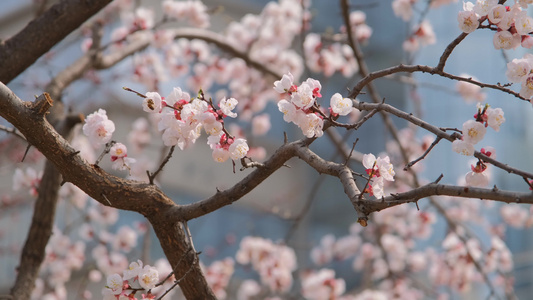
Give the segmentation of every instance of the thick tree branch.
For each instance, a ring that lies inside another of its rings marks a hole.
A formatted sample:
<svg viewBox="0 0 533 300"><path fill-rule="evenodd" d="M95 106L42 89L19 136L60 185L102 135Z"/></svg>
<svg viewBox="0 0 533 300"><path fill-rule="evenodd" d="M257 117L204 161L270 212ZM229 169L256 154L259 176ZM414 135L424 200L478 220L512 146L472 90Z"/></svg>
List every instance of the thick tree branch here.
<svg viewBox="0 0 533 300"><path fill-rule="evenodd" d="M49 9L43 14L28 24L24 29L14 36L0 44L0 81L6 84L16 77L30 66L40 57L47 52L55 45L113 0L95 0L91 1L83 0L64 0Z"/></svg>
<svg viewBox="0 0 533 300"><path fill-rule="evenodd" d="M40 267L45 257L45 249L52 232L55 216L56 207L61 180L61 175L51 162L47 160L41 182L39 185L38 196L34 208L32 221L30 227L22 252L15 283L11 291L11 295L16 299L29 299L34 288L36 279L39 273ZM62 136L67 137L75 125L83 120L78 116L77 120L70 118L66 118L58 125L58 131Z"/></svg>
<svg viewBox="0 0 533 300"><path fill-rule="evenodd" d="M26 138L29 143L40 151L57 169L62 175L64 181L73 183L90 196L104 205L111 205L119 209L135 211L143 215L151 222L170 263L174 267L174 271L177 277L187 274L179 284L187 299L215 299L201 271L198 260L188 255L187 238L180 233L179 221L164 212L177 205L158 188L154 185L120 178L109 174L97 166L87 163L46 120L43 115L37 114L42 106L38 103L24 102L3 84L0 82L0 115L17 128ZM188 257L179 266L178 263L183 256Z"/></svg>
<svg viewBox="0 0 533 300"><path fill-rule="evenodd" d="M11 294L16 300L29 299L35 286L35 281L39 274L39 270L45 257L45 248L51 235L54 221L59 188L61 181L61 175L51 163L47 161L38 191L39 195L35 203L32 221L26 239L22 252L15 283L11 290Z"/></svg>
<svg viewBox="0 0 533 300"><path fill-rule="evenodd" d="M283 145L266 161L262 167L256 169L234 186L224 191L217 190L216 194L209 198L192 204L175 207L169 210L169 214L175 215L178 219L189 220L205 215L218 209L224 206L229 205L238 200L252 190L286 163L290 158L295 157L295 148L300 144L310 143L311 139L289 143Z"/></svg>
<svg viewBox="0 0 533 300"><path fill-rule="evenodd" d="M368 219L368 214L364 213L365 209L362 205L361 207L360 196L361 193L354 180L351 169L345 165L327 161L323 159L312 151L306 146L301 145L295 149L298 157L314 168L317 172L333 176L338 177L342 184L345 192L357 213L358 217L358 222L365 226Z"/></svg>
<svg viewBox="0 0 533 300"><path fill-rule="evenodd" d="M216 194L209 198L189 205L179 206L170 209L168 213L174 215L178 218L185 220L196 218L214 211L222 207L233 203L248 193L277 170L284 165L286 161L295 156L297 156L319 172L338 177L343 185L344 190L358 214L358 218L362 221L366 221L368 215L362 212L365 210L359 206L358 199L360 192L356 185L350 169L345 165L332 162L327 162L311 151L307 146L315 139L306 139L282 145L264 164L264 166L255 170L233 187L224 191L217 190Z"/></svg>
<svg viewBox="0 0 533 300"><path fill-rule="evenodd" d="M166 256L172 267L176 279L180 279L179 285L181 290L187 299L201 300L208 299L217 299L207 283L199 265L199 260L196 253L193 248L188 237L185 232L182 223L172 216L167 214L165 218L164 212L159 215L149 215L148 219L152 225Z"/></svg>

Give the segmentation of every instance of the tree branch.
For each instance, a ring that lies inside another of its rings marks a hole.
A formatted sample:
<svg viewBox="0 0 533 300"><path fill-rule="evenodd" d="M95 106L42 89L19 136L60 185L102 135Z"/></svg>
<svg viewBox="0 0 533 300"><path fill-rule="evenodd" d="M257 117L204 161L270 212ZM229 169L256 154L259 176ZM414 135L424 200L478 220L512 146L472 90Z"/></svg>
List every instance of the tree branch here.
<svg viewBox="0 0 533 300"><path fill-rule="evenodd" d="M360 199L361 192L356 185L350 168L345 165L327 161L322 158L310 150L307 146L300 145L296 149L296 155L316 170L317 172L333 176L338 177L342 184L345 192L357 213L358 217L358 222L365 226L368 216L364 211L364 207L361 206Z"/></svg>
<svg viewBox="0 0 533 300"><path fill-rule="evenodd" d="M451 134L451 135L442 130L442 129L428 123L408 113L398 109L390 105L382 103L366 103L353 100L354 107L360 110L372 110L376 109L390 113L430 132L441 138L452 142L456 139L462 137L457 133ZM533 178L533 173L520 170L509 166L485 155L478 151L475 150L474 157L478 158L510 173L519 175L520 176L528 178Z"/></svg>
<svg viewBox="0 0 533 300"><path fill-rule="evenodd" d="M366 78L370 72L363 57L363 53L359 43L355 37L354 27L352 28L349 14L350 12L348 0L340 0L340 4L345 27L347 32L348 40L349 45L359 66L359 75L364 78ZM408 162L408 158L405 150L399 139L397 127L392 122L388 115L382 112L379 113L383 119L385 126L400 149L400 152L404 161ZM372 81L371 81L366 85L373 103L381 103L383 101ZM352 92L349 97L355 99L355 96L350 96L354 93Z"/></svg>
<svg viewBox="0 0 533 300"><path fill-rule="evenodd" d="M468 34L463 32L453 41L448 45L441 56L439 60L439 63L436 68L438 70L443 71L447 60L455 48Z"/></svg>
<svg viewBox="0 0 533 300"><path fill-rule="evenodd" d="M73 183L90 196L104 205L126 210L135 211L145 216L152 223L164 251L171 265L176 267L174 271L177 277L183 276L187 270L191 270L179 285L187 299L215 299L201 271L198 260L193 257L184 261L180 267L176 265L182 255L186 254L188 241L177 220L171 215L164 213L177 205L156 186L131 180L127 180L111 175L97 166L91 165L84 160L80 156L61 135L57 133L42 115L38 115L34 104L29 102L23 102L11 91L4 84L0 83L0 115L17 128L27 139L28 143L37 148L57 169L62 175L64 181Z"/></svg>
<svg viewBox="0 0 533 300"><path fill-rule="evenodd" d="M59 189L61 181L61 175L50 161L46 161L45 167L42 180L39 186L38 195L33 212L32 222L23 247L20 262L17 268L17 274L15 282L11 290L11 294L16 300L29 299L35 286L35 280L37 279L41 265L45 257L45 249L51 235L54 222Z"/></svg>
<svg viewBox="0 0 533 300"><path fill-rule="evenodd" d="M6 41L0 44L0 82L7 84L31 65L40 57L47 52L55 45L105 6L113 0L96 0L92 1L82 0L63 0L49 9L43 14L31 22L17 34Z"/></svg>
<svg viewBox="0 0 533 300"><path fill-rule="evenodd" d="M309 144L313 139L306 139L306 140L287 143L283 145L266 161L262 167L256 169L234 186L224 191L217 190L216 194L211 197L192 204L179 206L172 208L168 213L175 216L180 219L185 220L190 220L210 213L222 207L233 203L238 200L251 191L257 186L281 167L291 158L295 156L295 148L300 144Z"/></svg>
<svg viewBox="0 0 533 300"><path fill-rule="evenodd" d="M431 196L448 196L466 198L476 198L486 200L491 200L508 203L522 203L533 204L533 193L529 192L519 192L500 190L496 188L491 189L461 186L445 185L443 184L432 183L419 187L403 193L393 194L383 198L379 201L368 200L364 200L362 204L367 214L402 204L415 202L423 198Z"/></svg>
<svg viewBox="0 0 533 300"><path fill-rule="evenodd" d="M137 39L121 48L105 55L102 55L95 59L95 51L102 51L102 49L90 49L88 52L58 74L45 89L50 94L53 99L58 99L65 88L78 79L82 77L85 72L91 69L99 70L108 69L130 56L146 48L150 45L151 41L149 37L145 35L140 35ZM207 30L194 28L180 28L171 30L175 40L176 39L182 38L203 40L216 46L220 49L234 56L242 59L251 67L256 69L277 79L283 76L275 70L249 57L248 53L242 52L226 42L225 36Z"/></svg>
<svg viewBox="0 0 533 300"><path fill-rule="evenodd" d="M0 125L0 131L4 131L8 133L12 134L17 137L25 141L26 141L26 138L15 128L10 128L6 126L2 125Z"/></svg>
<svg viewBox="0 0 533 300"><path fill-rule="evenodd" d="M502 91L522 100L530 102L529 100L518 93L511 90L499 84L488 84L468 78L458 76L442 71L438 67L434 68L429 66L421 65L405 65L401 64L396 66L369 73L360 80L352 90L348 97L351 98L355 98L361 93L362 89L376 79L380 78L400 72L411 73L417 72L428 73L433 75L437 75L454 80L467 82L484 88L489 88Z"/></svg>
<svg viewBox="0 0 533 300"><path fill-rule="evenodd" d="M35 203L31 225L23 248L15 282L11 290L11 295L17 300L29 299L35 286L35 281L39 273L40 267L45 257L45 249L51 235L54 223L55 217L56 206L58 198L61 180L61 175L51 162L47 161L45 165L43 176L39 186L37 199ZM67 138L76 124L82 122L82 118L79 114L77 117L65 118L58 125L58 132L63 136ZM45 97L41 100L37 99L36 101L51 104L53 99Z"/></svg>

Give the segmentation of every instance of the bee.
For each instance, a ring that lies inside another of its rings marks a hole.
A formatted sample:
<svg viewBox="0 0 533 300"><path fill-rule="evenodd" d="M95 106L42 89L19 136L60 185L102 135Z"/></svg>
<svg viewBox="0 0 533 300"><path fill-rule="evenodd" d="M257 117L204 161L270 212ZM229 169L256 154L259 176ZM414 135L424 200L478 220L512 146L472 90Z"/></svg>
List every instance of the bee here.
<svg viewBox="0 0 533 300"><path fill-rule="evenodd" d="M155 110L155 106L154 108L155 103L154 103L153 99L147 99L147 107L151 110Z"/></svg>

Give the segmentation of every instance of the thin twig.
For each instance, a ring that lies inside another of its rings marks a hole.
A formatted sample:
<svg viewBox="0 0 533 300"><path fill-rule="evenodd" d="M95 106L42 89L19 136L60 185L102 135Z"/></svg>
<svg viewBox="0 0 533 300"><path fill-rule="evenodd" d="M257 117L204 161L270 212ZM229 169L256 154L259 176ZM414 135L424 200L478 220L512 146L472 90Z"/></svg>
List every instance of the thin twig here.
<svg viewBox="0 0 533 300"><path fill-rule="evenodd" d="M295 216L297 217L292 218L292 224L285 235L284 240L289 241L293 235L303 219L306 216L310 209L319 189L324 181L326 177L322 175L317 178L308 194L307 198L303 207L300 212Z"/></svg>
<svg viewBox="0 0 533 300"><path fill-rule="evenodd" d="M444 68L447 60L455 48L468 34L469 33L461 33L458 37L447 46L440 58L439 63L436 68L438 70L443 71Z"/></svg>
<svg viewBox="0 0 533 300"><path fill-rule="evenodd" d="M242 171L248 168L253 168L253 167L257 168L261 168L265 166L263 163L253 161L252 159L247 157L243 157L241 160L241 164L242 166L240 170L241 171ZM251 161L250 162L246 162L246 158L247 158Z"/></svg>
<svg viewBox="0 0 533 300"><path fill-rule="evenodd" d="M186 221L184 221L182 222L184 229L184 231L189 241L191 250L193 250L196 254L196 252L192 238L192 236L190 230Z"/></svg>
<svg viewBox="0 0 533 300"><path fill-rule="evenodd" d="M146 98L146 95L144 95L134 90L127 87L123 87L124 90L134 93L140 97L145 98Z"/></svg>
<svg viewBox="0 0 533 300"><path fill-rule="evenodd" d="M346 167L352 155L356 145L359 139L360 138L356 138L355 142L354 142L350 152L346 158L344 164Z"/></svg>
<svg viewBox="0 0 533 300"><path fill-rule="evenodd" d="M440 130L445 131L454 131L462 134L462 131L457 128L443 127L439 127Z"/></svg>
<svg viewBox="0 0 533 300"><path fill-rule="evenodd" d="M21 162L23 162L28 153L30 148L31 148L31 144L28 144L26 148L23 156L21 160Z"/></svg>
<svg viewBox="0 0 533 300"><path fill-rule="evenodd" d="M187 270L183 276L176 280L172 286L168 289L165 292L165 293L158 298L156 299L159 300L160 300L166 295L173 289L189 274L193 268L191 264L191 267Z"/></svg>
<svg viewBox="0 0 533 300"><path fill-rule="evenodd" d="M171 271L165 278L155 285L157 287L162 285L169 279L174 275L174 271Z"/></svg>
<svg viewBox="0 0 533 300"><path fill-rule="evenodd" d="M368 110L379 109L390 113L398 117L406 120L413 124L430 132L443 139L445 139L452 142L461 136L457 133L449 134L441 130L440 128L430 124L410 114L396 108L388 104L376 103L369 103L354 101L354 107L355 107L361 110ZM519 176L533 179L533 173L528 172L515 168L489 157L478 151L474 151L474 157L478 158L510 173L519 175ZM406 165L410 162L408 160L404 160Z"/></svg>
<svg viewBox="0 0 533 300"><path fill-rule="evenodd" d="M352 129L356 130L360 128L365 122L375 115L379 110L376 109L371 111L367 114L360 120L357 122L353 124L344 124L331 119L328 120L336 127L340 127L344 128L348 130Z"/></svg>
<svg viewBox="0 0 533 300"><path fill-rule="evenodd" d="M3 125L0 125L0 131L4 131L8 133L12 134L17 137L25 141L26 141L26 139L17 129L13 127L14 128L9 128Z"/></svg>
<svg viewBox="0 0 533 300"><path fill-rule="evenodd" d="M290 240L290 239L307 213L308 213L314 199L318 191L325 179L325 176L319 176L316 181L312 184L312 188L309 192L304 206L300 212L295 216L297 217L292 218L293 222L286 235L284 239L286 241ZM354 150L356 144L359 138L357 138L349 155L346 154L342 146L337 147L337 151L329 158L329 161L333 161L339 154L345 157L346 161L350 160ZM338 144L344 144L350 136L351 131L347 131L342 138L338 142ZM327 130L328 133L333 133L335 128L330 128L332 129ZM348 165L345 162L344 166Z"/></svg>
<svg viewBox="0 0 533 300"><path fill-rule="evenodd" d="M375 161L372 167L372 169L369 175L369 177L363 189L359 195L359 200L362 200L363 195L366 191L371 180L374 175L376 165L377 161Z"/></svg>
<svg viewBox="0 0 533 300"><path fill-rule="evenodd" d="M340 0L340 4L345 27L347 33L348 43L359 66L359 75L363 78L356 87L357 88L361 82L370 74L368 67L364 59L364 55L356 36L355 28L351 26L350 17L349 0ZM386 113L380 112L382 118L385 126L389 132L392 138L397 144L401 151L400 152L404 161L409 161L408 157L404 148L400 141L397 128ZM348 98L356 99L356 91L357 91L357 95L365 85L367 87L370 97L374 103L383 103L384 99L379 94L372 80L365 83L366 84L357 90L353 91Z"/></svg>
<svg viewBox="0 0 533 300"><path fill-rule="evenodd" d="M528 185L531 191L532 189L533 191L533 183L529 181L526 177L523 177L524 180Z"/></svg>
<svg viewBox="0 0 533 300"><path fill-rule="evenodd" d="M154 180L157 176L162 170L165 165L169 162L170 158L171 158L175 148L175 144L174 146L171 146L167 155L162 162L159 167L154 173L150 174L150 173L151 172L147 171L148 179L149 177L149 182L150 184L154 184Z"/></svg>
<svg viewBox="0 0 533 300"><path fill-rule="evenodd" d="M194 260L190 267L181 278L177 279L171 287L165 291L165 293L158 298L156 299L160 300L179 284L191 271L193 268L194 264L198 259L198 254L200 254L200 252L196 252L194 248L194 245L192 240L192 236L189 229L186 221L184 221L183 223L182 221L183 229L189 241L189 250L185 252L176 266L177 269L177 267L188 253L191 251L195 252L194 253ZM170 277L172 273L165 279L165 281Z"/></svg>
<svg viewBox="0 0 533 300"><path fill-rule="evenodd" d="M94 165L98 165L105 155L109 153L112 146L116 144L116 142L115 141L111 141L107 143L106 143L105 147L103 151L98 158L94 164Z"/></svg>
<svg viewBox="0 0 533 300"><path fill-rule="evenodd" d="M390 75L398 73L413 73L418 72L427 73L433 75L437 75L457 81L464 81L478 86L484 88L489 88L501 91L514 96L516 98L529 102L529 99L522 96L519 93L509 89L505 85L499 84L490 84L474 80L470 77L462 77L445 72L435 67L431 67L426 65L404 65L399 65L366 74L356 85L352 90L348 97L354 99L359 95L364 87L371 84L375 80Z"/></svg>
<svg viewBox="0 0 533 300"><path fill-rule="evenodd" d="M459 233L457 229L460 225L458 224L448 216L444 207L443 207L436 201L432 198L430 198L430 202L441 214L445 219L456 235L461 241L464 245L466 251L478 272L480 273L483 279L487 285L490 291L491 295L494 295L497 299L501 299L497 293L496 294L495 288L481 265L479 261L477 261L471 253L467 245L467 239L463 235Z"/></svg>
<svg viewBox="0 0 533 300"><path fill-rule="evenodd" d="M407 164L404 168L404 171L406 171L414 165L421 160L423 160L429 153L438 143L438 142L443 138L438 136L434 141L423 154L423 155Z"/></svg>
<svg viewBox="0 0 533 300"><path fill-rule="evenodd" d="M346 135L341 137L339 133L334 129L336 128L332 128L325 131L326 134L333 144L337 149L338 152L342 154L344 159L349 159L360 163L362 160L363 154L359 152L354 150L350 156L347 155L350 151L350 150L345 143L345 139ZM347 135L353 131L346 131Z"/></svg>
<svg viewBox="0 0 533 300"><path fill-rule="evenodd" d="M369 112L371 113L366 114L362 119L357 122L353 128L356 130L362 126L365 122L375 115L378 111L379 110L373 110Z"/></svg>
<svg viewBox="0 0 533 300"><path fill-rule="evenodd" d="M110 206L112 206L111 202L109 200L104 193L101 193L101 196L107 201Z"/></svg>

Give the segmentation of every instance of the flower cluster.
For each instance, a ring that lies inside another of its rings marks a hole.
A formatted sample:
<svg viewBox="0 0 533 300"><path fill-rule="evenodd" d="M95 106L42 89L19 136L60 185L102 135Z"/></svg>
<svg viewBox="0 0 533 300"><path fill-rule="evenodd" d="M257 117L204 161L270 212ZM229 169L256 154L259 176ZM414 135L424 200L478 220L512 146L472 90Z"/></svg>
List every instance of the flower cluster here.
<svg viewBox="0 0 533 300"><path fill-rule="evenodd" d="M420 46L425 46L437 43L436 42L436 37L432 27L429 21L425 20L421 24L414 28L413 32L409 38L403 43L403 49L408 52L414 52L420 48Z"/></svg>
<svg viewBox="0 0 533 300"><path fill-rule="evenodd" d="M435 262L430 271L430 275L436 283L450 286L455 289L461 291L466 291L470 289L471 283L479 280L480 275L476 265L482 265L482 272L492 272L496 271L505 273L510 271L513 266L510 251L500 238L494 236L491 241L491 246L489 250L485 252L477 239L462 237L464 231L460 226L457 231L449 233L442 243L442 246L445 251L441 257L436 258Z"/></svg>
<svg viewBox="0 0 533 300"><path fill-rule="evenodd" d="M412 30L412 32L408 38L404 41L403 45L403 49L408 52L414 52L418 50L422 46L430 45L436 43L436 37L432 27L428 20L424 20ZM395 0L391 3L394 14L398 17L402 18L403 21L407 22L411 20L413 15L413 7L418 0ZM433 7L436 1L432 1L431 6Z"/></svg>
<svg viewBox="0 0 533 300"><path fill-rule="evenodd" d="M133 32L137 30L144 30L152 28L154 25L154 14L153 10L142 7L138 7L134 12L121 14L121 18L122 22L129 31L129 32Z"/></svg>
<svg viewBox="0 0 533 300"><path fill-rule="evenodd" d="M466 103L481 102L485 100L486 94L482 92L482 88L480 86L464 81L458 81L456 84L456 89L458 93L462 96ZM467 74L462 74L459 76L465 78L469 78L472 80L477 81L477 78L474 77Z"/></svg>
<svg viewBox="0 0 533 300"><path fill-rule="evenodd" d="M201 264L202 270L204 272L207 282L213 291L213 292L217 298L222 300L227 298L227 294L226 289L232 276L234 272L234 260L231 258L225 258L225 259L213 262L210 266L207 267Z"/></svg>
<svg viewBox="0 0 533 300"><path fill-rule="evenodd" d="M373 154L364 154L363 157L363 165L366 169L366 172L369 176L369 182L367 187L364 193L369 193L369 195L379 198L383 197L384 193L384 180L389 181L394 181L394 177L395 173L393 169L393 165L390 163L390 159L388 156L376 158Z"/></svg>
<svg viewBox="0 0 533 300"><path fill-rule="evenodd" d="M514 59L507 64L507 68L506 75L510 82L517 83L521 84L520 96L530 99L533 97L533 55L528 53L524 55L524 57L520 59Z"/></svg>
<svg viewBox="0 0 533 300"><path fill-rule="evenodd" d="M262 283L269 287L273 292L287 292L292 285L293 279L291 272L297 268L296 260L296 256L293 249L283 245L274 244L271 240L255 237L247 236L241 241L239 249L236 255L236 261L241 264L251 264L254 269L259 273Z"/></svg>
<svg viewBox="0 0 533 300"><path fill-rule="evenodd" d="M519 229L529 228L529 227L533 226L533 212L532 214L533 207L529 206L525 206L517 204L510 204L501 206L500 210L500 214L504 222L512 227Z"/></svg>
<svg viewBox="0 0 533 300"><path fill-rule="evenodd" d="M391 3L394 14L398 17L402 18L403 21L407 22L411 20L413 16L414 9L414 5L419 1L417 0L395 0ZM431 9L433 9L443 5L449 4L453 2L457 2L457 0L434 0L429 3Z"/></svg>
<svg viewBox="0 0 533 300"><path fill-rule="evenodd" d="M452 150L463 155L469 156L473 155L475 151L474 146L476 144L482 140L486 132L486 127L490 127L497 131L499 131L500 126L505 122L504 113L501 108L492 108L487 104L484 106L478 105L478 113L474 116L475 120L469 120L463 123L462 131L463 135L461 139L456 139L452 144Z"/></svg>
<svg viewBox="0 0 533 300"><path fill-rule="evenodd" d="M21 170L22 169L16 168L13 177L13 190L16 191L23 189L29 191L30 195L34 196L34 197L38 195L38 189L43 173L42 171L38 172L29 166L25 171Z"/></svg>
<svg viewBox="0 0 533 300"><path fill-rule="evenodd" d="M229 158L237 160L245 157L249 150L249 148L245 139L231 137L224 127L224 118L229 117L234 118L238 115L233 111L238 103L237 99L231 98L228 99L224 98L218 103L219 108L217 109L210 100L205 99L202 92L199 93L199 97L191 99L190 95L179 88L175 88L166 98L162 98L157 92L150 92L146 93L143 103L143 110L147 112L157 114L160 118L158 125L158 129L163 132L162 137L164 144L168 146L176 145L182 150L186 147L194 143L200 137L202 128L209 135L208 139L208 143L213 151L213 159L218 162L224 162Z"/></svg>
<svg viewBox="0 0 533 300"><path fill-rule="evenodd" d="M70 238L59 231L58 228L54 228L50 240L45 249L45 258L41 267L40 271L43 276L43 282L45 286L55 287L58 290L64 288L71 278L73 271L80 270L85 262L85 256L86 246L84 242L80 241L74 241Z"/></svg>
<svg viewBox="0 0 533 300"><path fill-rule="evenodd" d="M159 282L159 274L156 268L148 265L143 266L142 260L137 260L139 261L130 263L129 267L124 271L122 277L118 272L108 276L106 286L102 292L105 300L121 299L123 297L126 299L135 299L135 292L140 289L146 290L147 294L143 295L143 299L155 299L155 296L151 294L151 289L155 288L157 283Z"/></svg>
<svg viewBox="0 0 533 300"><path fill-rule="evenodd" d="M237 292L237 300L248 300L253 299L255 295L256 297L261 291L261 286L255 280L247 279L241 283Z"/></svg>
<svg viewBox="0 0 533 300"><path fill-rule="evenodd" d="M105 110L99 109L98 111L91 114L85 119L85 123L82 128L84 134L89 138L89 142L96 148L102 145L110 142L115 128L113 121L109 120ZM108 145L111 156L112 168L118 170L131 170L131 165L136 162L136 160L127 156L127 149L125 145L121 143L116 143L113 141Z"/></svg>
<svg viewBox="0 0 533 300"><path fill-rule="evenodd" d="M398 17L401 17L403 21L408 21L412 18L413 12L413 8L412 6L415 1L416 0L396 0L392 1L392 6L394 14Z"/></svg>
<svg viewBox="0 0 533 300"><path fill-rule="evenodd" d="M322 269L315 272L310 272L302 274L302 295L307 299L313 300L314 299L318 300L323 299L334 299L342 295L345 291L346 285L344 279L335 279L335 271L330 269Z"/></svg>
<svg viewBox="0 0 533 300"><path fill-rule="evenodd" d="M93 266L88 269L87 280L94 283L101 282L104 274L108 275L121 272L129 266L125 253L130 252L137 244L138 235L146 231L146 227L141 225L134 228L124 225L120 227L116 233L108 231L109 227L116 223L118 219L118 210L102 205L94 200L85 201L74 203L76 210L83 213L79 218L87 221L69 236L61 232L56 226L45 249L45 257L40 270L41 277L36 282L36 287L32 293L32 299L67 299L67 284L72 281L72 275L86 264ZM82 195L73 195L77 188L69 184L65 184L60 191L63 199L69 194L75 198ZM83 299L97 298L102 299L102 297L93 297L89 290L80 290L80 296L83 292ZM119 299L119 295L110 295L109 299ZM76 213L73 217L79 217Z"/></svg>
<svg viewBox="0 0 533 300"><path fill-rule="evenodd" d="M488 163L479 159L475 164L471 164L471 171L465 175L465 183L467 186L480 187L484 187L488 185L489 181ZM487 147L481 149L481 153L486 155L491 158L495 159L496 156L494 147Z"/></svg>
<svg viewBox="0 0 533 300"><path fill-rule="evenodd" d="M307 66L314 72L322 72L328 77L332 75L336 72L341 72L345 77L349 77L359 70L359 66L353 54L353 50L347 44L327 41L323 43L321 35L314 33L307 34L303 45ZM357 40L361 43L366 43L372 35L372 28L366 24L366 15L363 11L355 10L350 13L349 17L349 21L352 33ZM348 31L343 25L340 30L343 34Z"/></svg>
<svg viewBox="0 0 533 300"><path fill-rule="evenodd" d="M107 143L111 140L113 132L115 131L115 127L114 122L108 119L106 111L100 108L99 110L87 116L85 123L82 128L84 134L88 137L91 144L96 148L102 145Z"/></svg>
<svg viewBox="0 0 533 300"><path fill-rule="evenodd" d="M207 42L197 39L177 38L175 29L171 27L134 31L130 28L131 22L122 17L123 25L116 28L111 35L111 48L121 48L129 43L141 40L151 42L149 50L138 52L133 58L133 79L147 86L147 90L157 90L159 84L173 77L188 75L184 79L189 90L210 89L216 83L219 99L227 95L237 98L241 104L240 118L248 121L256 113L260 113L268 102L277 96L262 72L250 67L239 57L221 56L219 51L213 50ZM218 33L228 44L243 52L247 53L251 59L261 64L268 65L275 69L289 70L298 76L304 71L304 63L302 57L292 48L294 41L308 25L312 15L307 8L311 1L285 0L280 2L272 1L258 14L245 14L242 19L230 22L227 28ZM175 21L187 23L195 27L205 28L209 26L209 9L200 1L185 0L187 1L166 0L160 2L163 15L161 22ZM125 0L113 5L113 11L120 10L120 16L133 15L144 18L135 23L152 24L147 13L137 11L131 0ZM86 51L90 46L89 41L82 43ZM90 35L90 30L86 30L86 36Z"/></svg>
<svg viewBox="0 0 533 300"><path fill-rule="evenodd" d="M323 121L324 115L316 102L318 98L322 97L321 93L321 85L319 81L309 78L299 86L294 85L294 76L290 73L284 74L282 78L274 83L274 90L281 94L287 93L291 98L288 100L283 99L278 102L278 110L284 114L284 120L289 123L294 123L300 128L305 136L309 138L315 137L319 137L323 135ZM331 97L329 111L333 117L340 116L345 116L349 114L354 110L352 100L348 98L343 98L338 92Z"/></svg>
<svg viewBox="0 0 533 300"><path fill-rule="evenodd" d="M349 18L349 22L351 27L351 30L358 42L363 44L367 43L371 36L373 32L372 28L366 24L366 13L360 10L354 10L350 12ZM346 28L341 27L341 32L346 32Z"/></svg>
<svg viewBox="0 0 533 300"><path fill-rule="evenodd" d="M282 79L274 83L274 90L280 93L287 93L291 96L289 101L283 99L278 102L278 110L284 114L284 120L289 123L293 123L300 127L304 135L308 137L319 137L323 135L323 117L317 112L316 99L320 97L321 85L319 81L309 78L298 87L292 83L294 79L290 72L282 76Z"/></svg>
<svg viewBox="0 0 533 300"><path fill-rule="evenodd" d="M359 70L359 66L353 55L352 49L347 44L334 43L326 47L323 46L322 39L317 33L310 33L306 35L304 43L304 52L306 56L306 65L314 72L322 72L326 76L331 76L338 71L342 73L345 77L349 77Z"/></svg>
<svg viewBox="0 0 533 300"><path fill-rule="evenodd" d="M186 20L190 24L196 27L203 28L209 27L210 24L209 19L209 15L207 12L207 7L200 1L178 1L166 0L162 2L162 7L164 14L168 17L181 21Z"/></svg>
<svg viewBox="0 0 533 300"><path fill-rule="evenodd" d="M424 239L431 236L432 225L436 220L436 215L431 212L418 211L415 207L402 206L396 206L376 215L372 222L364 229L357 223L352 224L348 235L337 238L330 233L322 238L319 246L313 248L311 254L312 261L319 266L330 263L334 260L346 265L345 260L353 258L352 267L355 271L363 272L368 278L377 282L382 296L365 298L358 295L354 298L349 295L344 295L338 299L392 299L398 290L402 290L402 294L409 294L409 299L421 299L420 292L413 288L411 282L405 278L392 281L388 279L390 274L417 273L429 267L427 253L416 251L417 246L416 239ZM323 284L316 282L314 290L318 293L323 292L329 288L333 295L333 287L338 287L339 282L332 282L334 273L320 275L325 279ZM304 285L305 278L302 282L302 288Z"/></svg>
<svg viewBox="0 0 533 300"><path fill-rule="evenodd" d="M493 38L493 42L495 49L515 49L520 45L525 48L531 48L533 45L533 39L529 34L533 29L533 18L527 15L527 9L529 2L523 1L518 1L511 7L499 4L497 0L477 0L476 4L469 2L465 2L463 6L463 11L458 13L459 28L466 33L470 33L476 30L483 21L488 20L489 24L497 26L497 31Z"/></svg>
<svg viewBox="0 0 533 300"><path fill-rule="evenodd" d="M111 160L113 162L112 167L113 169L124 170L130 170L130 168L131 164L136 162L136 160L132 158L127 157L127 149L125 145L121 143L116 143L110 148Z"/></svg>
<svg viewBox="0 0 533 300"><path fill-rule="evenodd" d="M487 104L483 106L478 103L478 113L474 115L475 120L468 120L463 125L462 131L463 135L461 139L457 139L452 142L452 150L460 154L468 156L472 156L475 151L474 145L482 140L486 132L486 127L490 127L497 131L498 131L505 120L503 110L500 108L492 108ZM471 172L468 172L465 177L465 181L466 185L471 186L483 187L488 185L489 175L486 171L488 167L488 163L478 159L475 165L471 164ZM486 147L481 149L481 153L486 155L490 158L495 159L495 149L491 147Z"/></svg>

